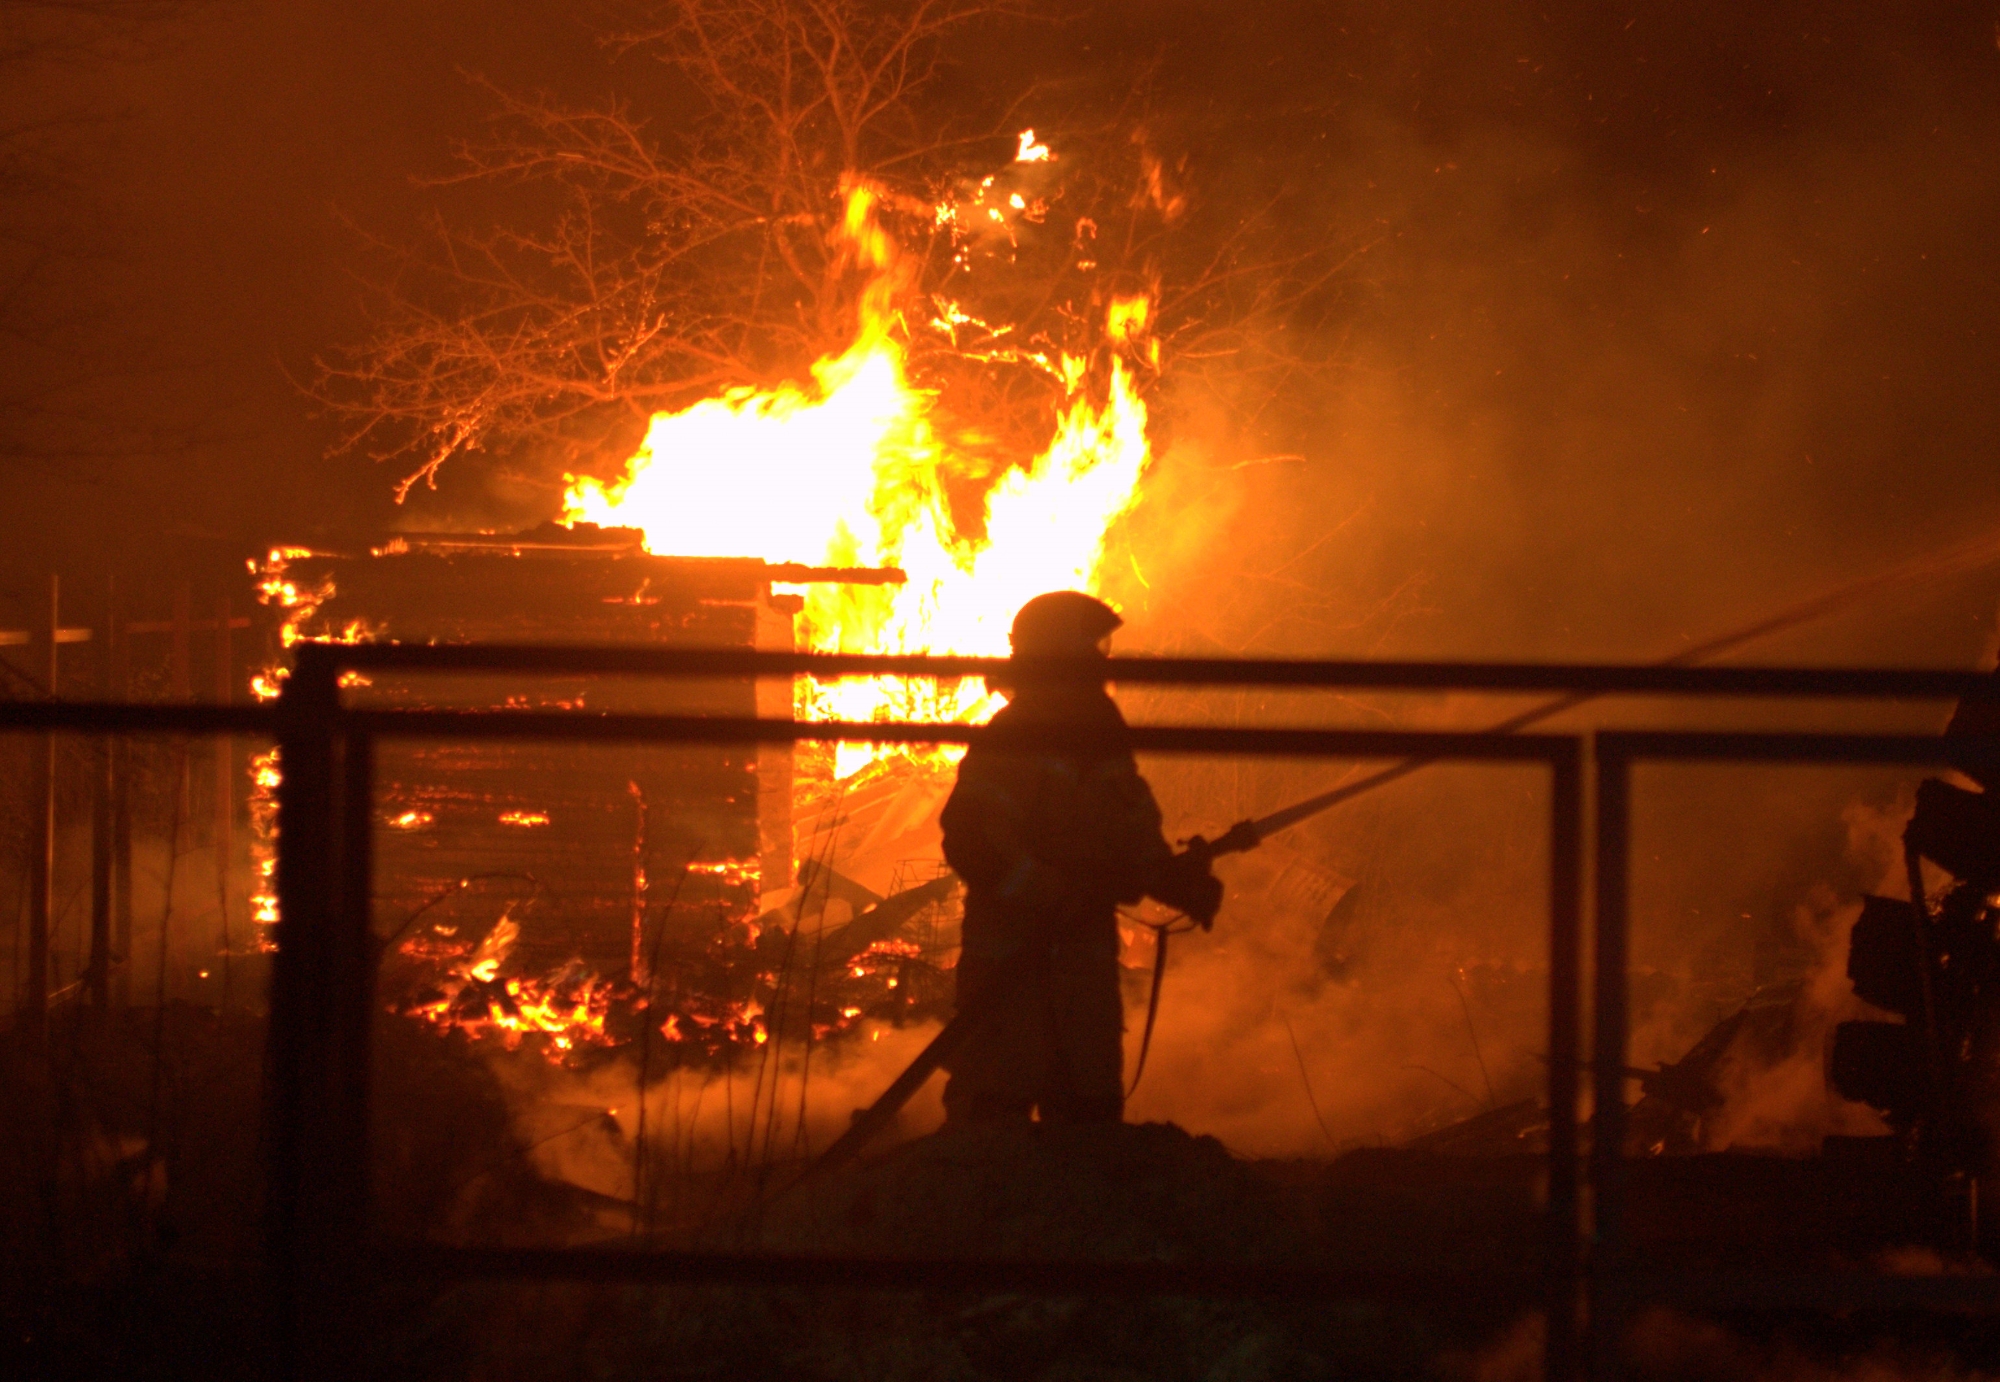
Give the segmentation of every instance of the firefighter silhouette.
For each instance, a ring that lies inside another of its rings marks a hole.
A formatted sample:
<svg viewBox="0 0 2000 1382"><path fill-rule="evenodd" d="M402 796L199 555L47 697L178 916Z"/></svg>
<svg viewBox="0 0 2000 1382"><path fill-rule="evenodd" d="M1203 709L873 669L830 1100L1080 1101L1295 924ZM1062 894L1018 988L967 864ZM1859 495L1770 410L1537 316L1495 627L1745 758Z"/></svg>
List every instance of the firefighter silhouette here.
<svg viewBox="0 0 2000 1382"><path fill-rule="evenodd" d="M1103 602L1075 591L1038 595L1019 610L1011 630L1014 668L999 687L1010 699L968 750L941 819L945 857L966 886L962 951L957 973L959 1008L991 1000L994 1009L952 1060L944 1100L954 1124L1025 1122L1116 1122L1123 1116L1122 1012L1116 908L1150 896L1207 923L1221 904L1222 889L1204 861L1176 854L1162 834L1160 809L1134 761L1124 719L1105 688L1110 639L1123 620ZM1060 745L1008 742L1023 729L1058 734Z"/></svg>

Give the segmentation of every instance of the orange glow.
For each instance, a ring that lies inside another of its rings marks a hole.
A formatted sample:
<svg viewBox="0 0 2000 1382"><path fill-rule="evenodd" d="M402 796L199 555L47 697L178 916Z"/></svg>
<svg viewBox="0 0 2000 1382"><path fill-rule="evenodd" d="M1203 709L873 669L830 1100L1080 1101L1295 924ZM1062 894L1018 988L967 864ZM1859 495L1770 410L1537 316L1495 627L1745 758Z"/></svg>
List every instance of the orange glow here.
<svg viewBox="0 0 2000 1382"><path fill-rule="evenodd" d="M1159 362L1159 341L1150 334L1151 299L1144 295L1113 299L1107 315L1106 334L1109 340L1142 355L1156 369Z"/></svg>
<svg viewBox="0 0 2000 1382"><path fill-rule="evenodd" d="M290 561L315 555L309 547L281 546L270 548L263 563L251 558L247 567L257 579L258 601L280 611L280 644L287 649L301 642L357 643L376 634L363 620L352 620L334 634L305 634L306 625L336 593L330 577L307 589L288 575ZM250 852L256 886L250 898L253 922L265 929L276 925L280 915L274 888L277 832L276 794L282 776L276 748L253 756L249 800L251 824ZM253 673L250 692L260 703L278 699L290 674L289 667L276 662ZM397 829L414 829L430 822L429 814L408 811L388 824ZM371 684L364 675L349 670L338 678L339 687L347 689ZM266 933L259 933L258 946L265 952L275 948Z"/></svg>
<svg viewBox="0 0 2000 1382"><path fill-rule="evenodd" d="M253 753L250 760L250 788L246 803L250 829L253 882L249 902L257 949L268 952L275 948L268 930L278 922L278 906L275 890L277 790L281 781L277 749L273 747Z"/></svg>
<svg viewBox="0 0 2000 1382"><path fill-rule="evenodd" d="M442 1029L457 1030L473 1038L492 1037L512 1051L531 1035L540 1038L539 1048L549 1060L559 1062L582 1047L612 1045L604 1029L615 987L574 961L544 977L500 975L519 937L519 925L505 914L468 955L464 947L420 934L398 948L412 958L448 961L448 972L437 985L437 996L405 1011ZM447 928L432 928L440 935L449 935Z"/></svg>
<svg viewBox="0 0 2000 1382"><path fill-rule="evenodd" d="M878 275L863 298L857 338L843 352L818 361L809 382L762 390L740 387L677 412L654 414L643 443L614 481L570 476L562 521L640 528L652 553L900 567L909 575L903 586L807 586L801 641L817 651L1006 654L1011 614L1032 595L1055 588L1095 590L1107 531L1134 503L1150 460L1146 413L1127 360L1157 361L1146 297L1118 299L1104 319L1108 364L1068 355L1039 362L1066 391L1047 450L989 480L984 466L955 449L934 417L932 396L909 380L897 295L905 280L898 253L874 216L875 193L860 186L850 191L842 231L855 261ZM799 686L802 718L984 720L998 705L979 686L887 688L861 680ZM965 532L954 521L946 493L983 487L982 521ZM836 775L863 767L878 750L842 745ZM929 326L947 333L967 316L945 303ZM1050 155L1024 131L1021 158L1033 162Z"/></svg>
<svg viewBox="0 0 2000 1382"><path fill-rule="evenodd" d="M500 824L520 828L530 828L543 827L550 824L550 817L545 811L511 810L500 814L498 818Z"/></svg>
<svg viewBox="0 0 2000 1382"><path fill-rule="evenodd" d="M910 941L893 938L872 943L858 958L862 962L877 958L898 960L920 958L923 952L921 947Z"/></svg>

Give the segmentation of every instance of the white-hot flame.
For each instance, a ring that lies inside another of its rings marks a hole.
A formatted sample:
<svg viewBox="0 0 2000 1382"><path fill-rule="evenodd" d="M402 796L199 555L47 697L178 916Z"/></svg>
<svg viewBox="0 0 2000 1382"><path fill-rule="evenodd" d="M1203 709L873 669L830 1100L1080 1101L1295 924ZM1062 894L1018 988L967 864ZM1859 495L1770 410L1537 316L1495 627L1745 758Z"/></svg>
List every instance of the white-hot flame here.
<svg viewBox="0 0 2000 1382"><path fill-rule="evenodd" d="M1030 596L1052 589L1095 589L1107 530L1133 505L1149 459L1146 412L1124 357L1150 358L1145 299L1120 299L1106 313L1110 376L1095 390L1082 359L1059 360L1068 393L1047 451L990 483L984 494L983 533L969 535L954 524L945 491L982 473L943 439L931 420L932 397L910 383L886 293L869 294L857 342L814 366L811 385L733 390L675 413L655 413L641 447L613 482L571 477L563 521L640 528L650 552L694 556L744 556L845 566L897 566L908 574L904 586L813 584L806 591L804 641L817 651L1006 654L1011 616ZM992 708L977 689L885 687L860 681L802 688L800 712L815 718L979 719ZM870 194L860 189L850 196L847 228L875 268L887 270L894 252L872 219ZM859 748L843 755L842 772L867 760ZM1022 158L1047 154L1024 133Z"/></svg>

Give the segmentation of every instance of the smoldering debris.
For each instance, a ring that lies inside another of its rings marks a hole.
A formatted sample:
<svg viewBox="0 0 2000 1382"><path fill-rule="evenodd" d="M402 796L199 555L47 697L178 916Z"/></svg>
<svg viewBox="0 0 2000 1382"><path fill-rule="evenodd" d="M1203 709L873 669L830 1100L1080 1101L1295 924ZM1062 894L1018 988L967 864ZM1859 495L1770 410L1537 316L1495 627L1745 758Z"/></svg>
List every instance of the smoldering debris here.
<svg viewBox="0 0 2000 1382"><path fill-rule="evenodd" d="M871 1026L867 1040L823 1044L814 1050L723 1065L646 1072L630 1050L584 1067L554 1065L528 1052L485 1052L482 1064L506 1099L510 1141L519 1146L537 1175L593 1196L594 1213L570 1231L574 1240L644 1231L684 1235L790 1177L801 1160L827 1145L844 1126L850 1109L869 1103L938 1030L932 1022L903 1027ZM891 1135L904 1140L933 1130L943 1118L936 1084L905 1109Z"/></svg>

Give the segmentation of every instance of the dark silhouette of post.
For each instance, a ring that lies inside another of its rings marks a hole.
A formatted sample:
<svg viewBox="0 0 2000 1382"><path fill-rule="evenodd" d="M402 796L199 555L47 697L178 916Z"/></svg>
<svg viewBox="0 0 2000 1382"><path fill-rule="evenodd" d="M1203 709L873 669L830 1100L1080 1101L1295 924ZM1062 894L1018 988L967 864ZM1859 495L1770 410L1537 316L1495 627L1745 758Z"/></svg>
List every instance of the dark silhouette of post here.
<svg viewBox="0 0 2000 1382"><path fill-rule="evenodd" d="M109 1008L111 996L111 976L120 959L112 944L114 851L115 741L110 735L95 739L92 757L92 874L88 986L90 1001L99 1011ZM99 657L99 690L104 701L115 700L116 588L114 575L108 579L105 630Z"/></svg>
<svg viewBox="0 0 2000 1382"><path fill-rule="evenodd" d="M233 791L235 776L234 738L224 734L214 739L215 793L214 841L218 916L220 929L222 981L221 1005L226 1008L231 998L233 940L230 925L230 874L233 851ZM215 692L217 703L227 705L233 700L233 676L231 603L226 595L219 600L216 613Z"/></svg>
<svg viewBox="0 0 2000 1382"><path fill-rule="evenodd" d="M372 757L368 745L343 731L333 650L302 643L278 704L282 780L278 789L279 849L276 877L280 914L271 978L267 1060L266 1134L268 1269L279 1377L343 1380L357 1373L359 1253L368 1207L368 1059L373 972L368 923L369 842Z"/></svg>
<svg viewBox="0 0 2000 1382"><path fill-rule="evenodd" d="M30 872L28 971L23 999L22 1025L31 1037L38 1039L46 1034L50 980L50 930L53 913L53 883L56 830L55 767L56 741L53 734L39 737L33 751L29 850ZM47 640L46 695L53 700L58 690L59 577L51 575L46 623L42 631Z"/></svg>
<svg viewBox="0 0 2000 1382"><path fill-rule="evenodd" d="M111 975L111 999L121 1009L130 1007L133 942L133 842L131 802L132 740L121 735L111 743L111 849L112 859L111 904L112 948L117 960ZM114 590L108 620L110 632L105 661L111 671L107 699L122 702L130 695L130 627L120 623L120 607Z"/></svg>
<svg viewBox="0 0 2000 1382"><path fill-rule="evenodd" d="M189 830L191 799L190 743L186 735L176 735L171 738L173 797L167 843L167 863L163 882L164 892L160 913L155 992L158 1001L164 1004L170 990L171 927L174 915L176 886L183 833ZM193 629L190 583L183 581L176 588L169 626L170 646L169 662L171 699L179 704L192 701L191 644Z"/></svg>

